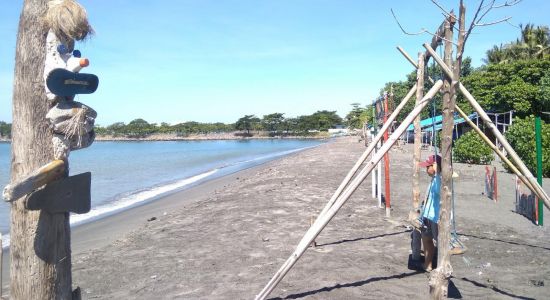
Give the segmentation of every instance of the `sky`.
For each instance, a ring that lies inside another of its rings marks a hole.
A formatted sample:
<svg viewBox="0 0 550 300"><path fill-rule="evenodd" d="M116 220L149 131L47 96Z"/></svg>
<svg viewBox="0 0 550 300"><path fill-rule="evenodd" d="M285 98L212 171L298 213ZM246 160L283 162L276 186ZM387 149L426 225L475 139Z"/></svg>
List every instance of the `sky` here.
<svg viewBox="0 0 550 300"><path fill-rule="evenodd" d="M253 114L259 117L275 112L284 113L287 118L311 114L319 110L335 111L343 118L351 109L351 103L370 104L386 82L401 80L414 69L395 48L401 45L414 59L423 49L422 44L431 40L431 35L405 35L398 26L390 11L392 7L401 23L408 32L417 32L424 28L433 33L443 19L442 11L429 0L366 1L360 0L174 0L154 1L132 0L81 0L81 4L87 9L90 22L96 33L92 38L75 46L90 60L90 66L80 72L96 74L101 81L95 94L77 96L77 101L87 104L99 113L95 123L104 126L117 122L127 122L140 117L151 123L166 122L172 124L188 121L232 123L244 115ZM0 16L0 120L12 122L11 101L17 27L23 1L4 1ZM480 66L487 50L494 45L514 41L519 35L519 29L506 22L492 26L476 27L466 45L465 54L472 57L474 66ZM537 25L549 25L550 0L525 0L515 6L495 9L485 17L487 22L510 16L512 25L531 23ZM439 0L443 8L457 10L458 0ZM469 23L478 1L465 1Z"/></svg>

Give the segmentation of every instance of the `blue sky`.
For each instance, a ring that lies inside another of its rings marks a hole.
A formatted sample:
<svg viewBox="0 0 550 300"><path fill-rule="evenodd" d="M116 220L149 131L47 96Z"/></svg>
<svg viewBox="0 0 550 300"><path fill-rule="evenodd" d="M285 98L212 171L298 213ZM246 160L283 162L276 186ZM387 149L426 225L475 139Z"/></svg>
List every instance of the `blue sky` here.
<svg viewBox="0 0 550 300"><path fill-rule="evenodd" d="M428 0L403 1L301 0L192 0L151 1L131 0L82 0L96 33L91 40L76 45L92 65L81 72L93 73L99 76L100 84L97 93L78 96L77 100L98 110L96 124L107 125L118 121L127 122L141 117L148 121L176 123L186 121L215 122L234 122L246 113L260 116L278 111L289 117L313 113L318 110L335 110L343 117L350 109L350 104L356 102L366 105L374 99L385 82L402 79L413 69L395 48L399 44L415 58L423 43L432 39L429 35L410 36L402 34L389 11L393 8L404 27L412 32L425 28L432 31L443 21L441 11ZM0 12L0 119L11 122L11 103L16 34L22 1L5 1ZM466 47L466 55L471 56L475 67L481 65L486 50L494 45L515 40L520 30L505 23L493 26L476 28ZM515 7L496 9L486 17L487 22L512 15L511 24L526 24L549 25L550 0L525 0ZM450 9L458 6L458 0L451 1L441 0L443 6ZM466 1L470 18L478 1Z"/></svg>

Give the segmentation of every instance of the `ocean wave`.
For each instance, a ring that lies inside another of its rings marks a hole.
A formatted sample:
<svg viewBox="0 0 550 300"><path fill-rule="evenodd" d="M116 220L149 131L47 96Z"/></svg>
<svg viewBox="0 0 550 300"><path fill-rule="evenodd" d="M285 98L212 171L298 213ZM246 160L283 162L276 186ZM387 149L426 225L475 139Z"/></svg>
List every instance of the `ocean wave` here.
<svg viewBox="0 0 550 300"><path fill-rule="evenodd" d="M78 225L107 216L139 204L150 201L163 195L177 191L206 178L213 175L221 170L234 169L233 171L237 171L243 169L243 165L251 164L258 165L276 158L316 147L319 145L311 146L277 152L227 164L191 177L160 185L142 190L124 194L113 201L93 208L87 214L71 214L70 225ZM3 248L9 247L10 243L10 235L6 234L2 236L2 244ZM219 176L227 175L227 173Z"/></svg>
<svg viewBox="0 0 550 300"><path fill-rule="evenodd" d="M92 208L87 214L71 214L70 221L70 225L77 225L102 217L109 215L147 201L149 201L164 194L176 191L208 177L219 171L219 169L215 169L184 179L174 182L154 187L124 196L112 202ZM9 247L10 243L10 234L2 235L2 247L5 248Z"/></svg>

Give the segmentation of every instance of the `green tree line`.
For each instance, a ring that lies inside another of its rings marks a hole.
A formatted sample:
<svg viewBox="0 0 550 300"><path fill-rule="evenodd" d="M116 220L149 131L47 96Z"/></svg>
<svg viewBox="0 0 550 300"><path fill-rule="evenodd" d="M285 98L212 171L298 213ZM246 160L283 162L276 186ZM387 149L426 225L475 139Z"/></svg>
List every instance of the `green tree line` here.
<svg viewBox="0 0 550 300"><path fill-rule="evenodd" d="M334 111L323 110L307 115L292 118L286 118L283 113L275 113L264 115L261 119L253 115L246 115L240 118L234 123L227 124L219 122L215 123L204 123L192 121L171 125L167 123L150 123L143 119L139 118L131 121L127 124L123 122L117 122L104 127L99 125L95 126L96 135L108 135L117 137L140 138L144 138L153 134L173 134L177 136L184 137L194 134L227 133L240 131L242 135L246 135L250 136L257 132L268 132L270 136L291 135L306 135L321 131L325 131L343 123L342 118Z"/></svg>
<svg viewBox="0 0 550 300"><path fill-rule="evenodd" d="M5 139L10 139L11 137L11 128L12 124L11 123L7 123L3 121L0 121L0 138Z"/></svg>

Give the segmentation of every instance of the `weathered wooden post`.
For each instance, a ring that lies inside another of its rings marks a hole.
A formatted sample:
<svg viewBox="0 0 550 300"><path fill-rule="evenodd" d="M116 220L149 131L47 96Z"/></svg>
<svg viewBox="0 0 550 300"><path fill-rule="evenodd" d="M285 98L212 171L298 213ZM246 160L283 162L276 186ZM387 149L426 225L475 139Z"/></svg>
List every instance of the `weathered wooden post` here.
<svg viewBox="0 0 550 300"><path fill-rule="evenodd" d="M73 52L74 40L83 40L92 30L88 23L85 10L73 0L50 1L46 0L25 0L20 18L16 50L13 98L12 157L10 184L3 190L3 198L12 203L11 214L11 234L10 297L14 299L65 299L78 298L80 293L72 291L69 211L84 212L89 209L90 172L68 178L68 157L70 151L90 146L95 136L93 129L95 111L73 100L75 94L84 87L89 94L97 89L97 76L89 74L80 76L76 73L83 65L79 62L72 64L75 60L80 61L80 52ZM91 91L87 78L95 78L95 88ZM71 75L67 79L51 75L60 73ZM50 85L50 79L58 79L58 85Z"/></svg>
<svg viewBox="0 0 550 300"><path fill-rule="evenodd" d="M43 17L47 9L48 0L25 0L20 18L17 41L13 96L12 154L11 181L16 181L52 160L52 146L48 123L45 117L49 107L44 90L43 80L47 27L43 25ZM71 299L71 270L69 214L52 214L42 211L31 211L26 209L24 201L14 201L11 210L11 269L10 297L14 299Z"/></svg>
<svg viewBox="0 0 550 300"><path fill-rule="evenodd" d="M418 115L414 120L414 140L413 163L413 181L412 179L413 187L412 210L409 216L410 221L414 222L419 219L420 207L420 192L419 181L420 171L419 164L421 160L421 135L420 118ZM425 57L424 53L419 53L418 57L417 80L416 103L423 98L424 76L424 61ZM417 228L413 228L411 246L412 256L412 260L419 261L420 259L421 245L421 236L420 232Z"/></svg>
<svg viewBox="0 0 550 300"><path fill-rule="evenodd" d="M430 295L432 299L443 299L447 298L448 290L448 282L453 270L450 261L450 224L451 210L452 188L452 140L454 124L454 111L456 96L456 84L460 74L460 62L457 57L457 63L453 69L454 81L453 77L446 75L444 79L442 111L443 119L441 138L441 153L442 163L441 170L440 213L438 225L439 230L438 237L438 253L437 268L431 272L429 284L430 288ZM445 24L444 45L444 63L451 68L453 67L453 61L452 57L453 49L453 29L456 22L456 16L452 13L447 16ZM463 26L464 18L464 7L460 6L460 11L461 30L464 34ZM461 49L457 49L457 53L461 54Z"/></svg>

